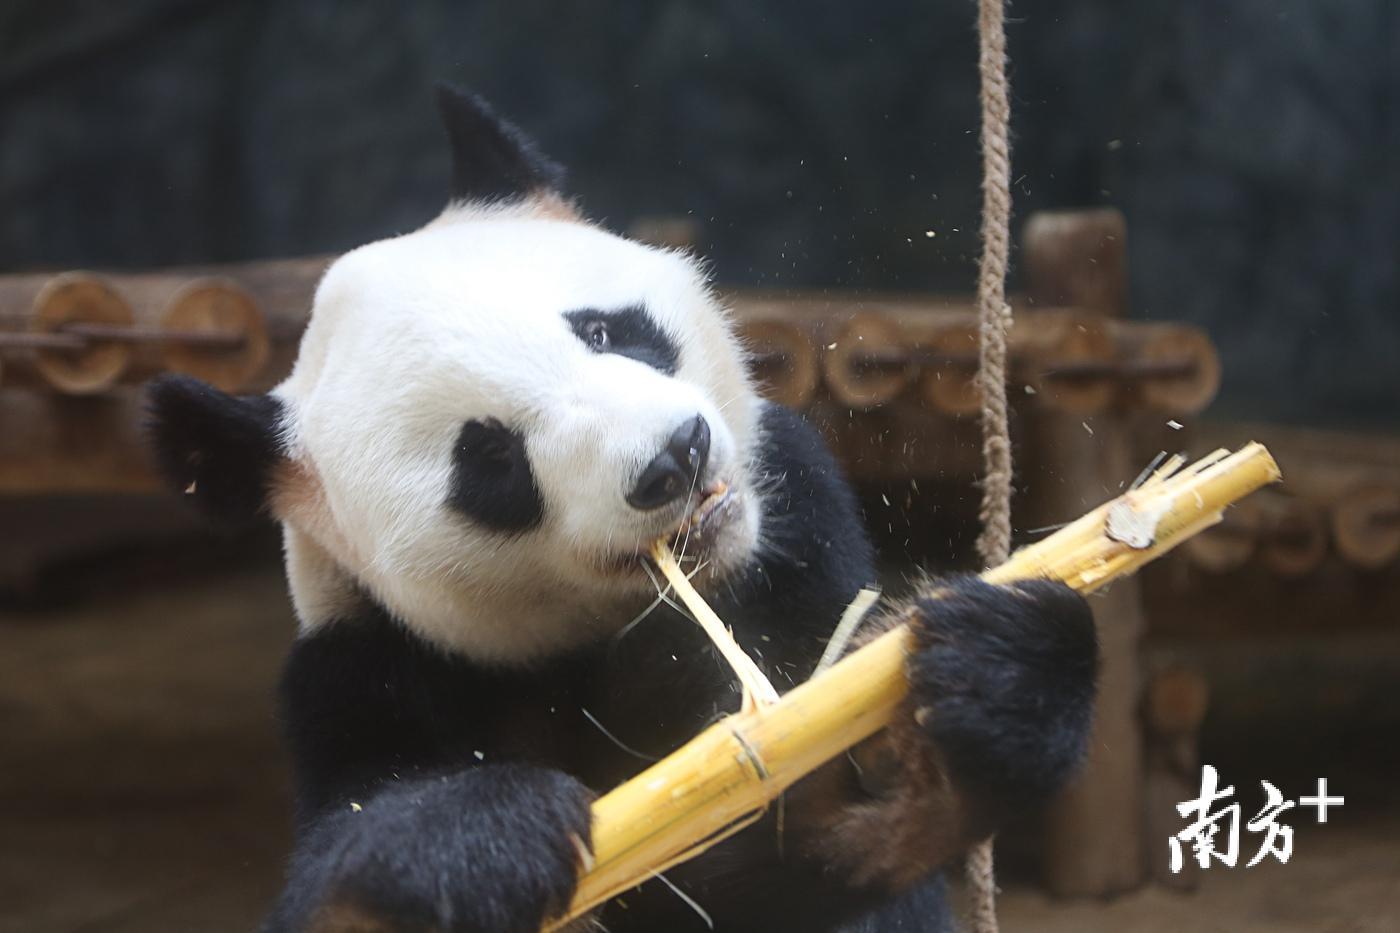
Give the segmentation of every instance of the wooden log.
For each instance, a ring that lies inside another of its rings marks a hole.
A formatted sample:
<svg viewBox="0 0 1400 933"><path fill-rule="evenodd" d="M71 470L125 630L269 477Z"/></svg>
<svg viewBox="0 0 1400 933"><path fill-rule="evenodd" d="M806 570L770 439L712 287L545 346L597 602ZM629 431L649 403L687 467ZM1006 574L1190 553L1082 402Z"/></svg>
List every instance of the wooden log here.
<svg viewBox="0 0 1400 933"><path fill-rule="evenodd" d="M1100 317L1080 311L1062 308L1037 310L1019 317L1013 326L1009 345L1015 378L1030 389L1038 402L1056 410L1084 416L1103 412L1113 402L1118 391L1118 347L1105 321Z"/></svg>
<svg viewBox="0 0 1400 933"><path fill-rule="evenodd" d="M1258 555L1262 563L1277 575L1291 578L1302 577L1316 570L1327 556L1329 538L1325 512L1316 504L1302 499L1279 495L1272 495L1255 500L1262 513L1262 523Z"/></svg>
<svg viewBox="0 0 1400 933"><path fill-rule="evenodd" d="M856 409L865 409L888 403L901 394L914 378L918 367L910 356L904 333L898 323L886 314L868 311L857 314L837 329L823 356L823 370L827 387L838 402Z"/></svg>
<svg viewBox="0 0 1400 933"><path fill-rule="evenodd" d="M1192 425L1196 445L1206 448L1227 444L1230 437L1256 434L1268 437L1277 446L1280 460L1290 472L1289 493L1318 501L1330 501L1357 487L1374 484L1400 485L1400 436L1393 433L1346 431L1254 422L1199 420Z"/></svg>
<svg viewBox="0 0 1400 933"><path fill-rule="evenodd" d="M817 344L817 333L814 327L803 327L793 322L769 318L747 317L738 322L738 332L751 353L750 364L765 397L794 409L804 409L811 401L820 383L821 365Z"/></svg>
<svg viewBox="0 0 1400 933"><path fill-rule="evenodd" d="M1216 348L1203 329L1185 324L1149 322L1118 322L1113 328L1113 335L1119 346L1119 354L1129 365L1122 383L1121 406L1129 408L1143 407L1171 415L1189 415L1201 411L1214 400L1220 386L1221 366Z"/></svg>
<svg viewBox="0 0 1400 933"><path fill-rule="evenodd" d="M117 383L131 364L132 352L129 346L117 341L80 339L63 332L69 325L128 326L133 320L132 309L105 278L86 272L70 272L52 276L34 275L0 277L0 307L6 321L13 323L28 318L22 334L17 327L8 327L0 337L0 349L6 351L6 384L24 386L44 385L66 394L79 395L101 393Z"/></svg>
<svg viewBox="0 0 1400 933"><path fill-rule="evenodd" d="M1156 883L1178 890L1194 890L1201 881L1201 869L1193 859L1185 858L1179 872L1171 871L1169 839L1181 830L1182 822L1176 805L1198 795L1199 769L1199 731L1207 710L1209 695L1207 683L1199 671L1172 664L1158 671L1149 679L1144 714L1146 729L1145 775L1146 831L1149 873Z"/></svg>
<svg viewBox="0 0 1400 933"><path fill-rule="evenodd" d="M121 382L138 383L164 372L180 372L200 378L225 391L237 391L258 375L269 356L269 338L262 316L252 298L231 280L201 276L186 280L167 274L133 274L122 278L123 295L134 311L130 325L94 328L86 325L68 328L79 337L99 337L130 348L130 365L122 374Z"/></svg>
<svg viewBox="0 0 1400 933"><path fill-rule="evenodd" d="M1195 566L1211 574L1225 574L1245 566L1254 556L1260 535L1260 519L1252 498L1240 503L1229 511L1222 523L1193 538L1182 547L1180 553Z"/></svg>
<svg viewBox="0 0 1400 933"><path fill-rule="evenodd" d="M146 321L156 321L174 294L195 280L209 278L231 281L244 290L265 314L272 342L296 341L305 326L318 283L334 257L314 256L288 259L259 260L243 263L192 266L137 272L103 272L98 277L116 292L127 297L136 314ZM0 275L0 319L13 320L16 314L24 316L30 313L34 297L56 275L27 273L16 275Z"/></svg>
<svg viewBox="0 0 1400 933"><path fill-rule="evenodd" d="M1122 316L1127 304L1126 222L1121 212L1111 208L1085 210L1036 212L1029 217L1022 230L1022 259L1031 303L1043 307L1073 307L1108 317Z"/></svg>
<svg viewBox="0 0 1400 933"><path fill-rule="evenodd" d="M1126 579L1092 601L1102 649L1099 696L1088 757L1083 769L1049 809L1045 823L1043 867L1047 888L1058 896L1102 897L1131 890L1142 883L1145 871L1143 744L1139 708L1142 691L1139 644L1145 626L1138 583ZM1026 487L1025 503L1016 523L1020 527L1055 526L1099 499L1133 473L1125 427L1100 418L1093 436L1084 430L1081 418L1048 412L1026 421L1021 483Z"/></svg>
<svg viewBox="0 0 1400 933"><path fill-rule="evenodd" d="M1394 562L1400 555L1400 485L1374 483L1353 488L1333 503L1330 514L1331 533L1338 553L1351 564L1368 571L1378 570Z"/></svg>
<svg viewBox="0 0 1400 933"><path fill-rule="evenodd" d="M1186 563L1169 561L1141 577L1152 635L1177 642L1196 642L1224 645L1236 641L1259 643L1291 641L1301 637L1334 638L1395 633L1400 615L1400 574L1394 566L1372 573L1362 573L1344 561L1326 561L1305 577L1284 579L1257 560L1227 575L1205 573Z"/></svg>
<svg viewBox="0 0 1400 933"><path fill-rule="evenodd" d="M220 334L238 338L235 344L224 346L207 344L186 340L167 340L162 347L163 369L195 376L225 391L233 392L243 388L259 376L269 357L270 339L263 317L251 295L231 280L219 278L202 278L183 286L165 307L161 320L161 329L186 334Z"/></svg>
<svg viewBox="0 0 1400 933"><path fill-rule="evenodd" d="M919 392L929 408L951 415L968 416L977 414L981 408L981 394L976 382L976 361L981 337L974 319L964 322L943 322L936 326L925 326L916 331L915 344L926 351L951 362L925 366L919 378Z"/></svg>
<svg viewBox="0 0 1400 933"><path fill-rule="evenodd" d="M141 426L145 418L144 399L138 387L119 386L101 395L78 397L51 392L6 391L0 433L0 495L15 496L91 493L148 493L160 490Z"/></svg>
<svg viewBox="0 0 1400 933"><path fill-rule="evenodd" d="M828 350L823 363L832 396L854 407L869 408L892 402L917 378L920 393L929 407L948 414L967 415L980 411L980 398L975 381L979 329L973 312L944 308L919 311L896 309L862 311L833 339L837 347ZM1101 320L1066 308L1025 315L1013 325L1007 343L1014 383L1021 388L1021 395L1049 408L1085 415L1105 410L1118 393L1114 340Z"/></svg>
<svg viewBox="0 0 1400 933"><path fill-rule="evenodd" d="M1016 319L1007 338L1013 399L1083 416L1105 411L1117 395L1116 345L1102 320L1067 308L1027 313ZM975 361L979 338L976 321L943 321L919 324L906 320L913 344L931 351L939 363L925 367L920 382L921 392L932 407L951 414L971 414L980 410Z"/></svg>
<svg viewBox="0 0 1400 933"><path fill-rule="evenodd" d="M1289 492L1291 499L1325 511L1337 555L1350 566L1367 571L1381 569L1400 557L1400 520L1392 517L1400 503L1400 439L1387 435L1300 428L1278 425L1220 424L1208 421L1192 423L1185 435L1172 432L1169 441L1179 443L1186 441L1197 447L1210 447L1242 432L1267 437L1290 475ZM1248 501L1230 515L1222 529L1235 525L1234 515L1256 513L1265 501L1261 499ZM1218 535L1213 530L1182 549L1187 556ZM1304 530L1316 529L1313 517L1304 517ZM1167 440L1156 437L1153 449Z"/></svg>
<svg viewBox="0 0 1400 933"><path fill-rule="evenodd" d="M973 481L981 470L980 431L974 420L942 417L921 407L917 399L901 399L878 409L858 412L832 399L819 396L808 409L807 419L819 428L851 480L877 482L906 481L914 479Z"/></svg>
<svg viewBox="0 0 1400 933"><path fill-rule="evenodd" d="M106 286L100 297L106 311L64 312L59 309L40 315L39 336L56 345L63 336L50 331L94 324L103 339L86 339L87 349L68 349L59 346L23 347L5 355L8 371L3 384L22 386L52 385L64 392L96 393L123 381L139 381L163 370L187 372L230 391L269 386L288 371L311 307L315 288L330 259L314 257L134 273L0 276L0 321L25 323L45 287L81 309L90 308L99 292L90 284L79 294L58 287L79 278ZM169 339L185 332L237 338L231 342ZM103 328L134 327L138 333L124 335ZM120 302L130 313L111 311Z"/></svg>

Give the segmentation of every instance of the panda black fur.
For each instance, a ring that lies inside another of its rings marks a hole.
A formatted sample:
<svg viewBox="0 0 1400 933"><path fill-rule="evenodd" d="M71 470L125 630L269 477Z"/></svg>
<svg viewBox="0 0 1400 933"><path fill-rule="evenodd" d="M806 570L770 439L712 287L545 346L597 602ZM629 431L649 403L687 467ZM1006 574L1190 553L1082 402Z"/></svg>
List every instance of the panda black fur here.
<svg viewBox="0 0 1400 933"><path fill-rule="evenodd" d="M656 594L635 554L651 539L678 527L705 495L722 503L688 547L701 589L780 688L807 678L843 608L875 572L853 495L816 432L793 413L756 397L725 319L689 259L623 241L583 221L557 192L559 171L477 99L444 89L439 99L454 151L454 203L424 230L346 254L325 276L293 375L269 395L235 399L187 378L167 377L152 387L153 432L160 461L174 486L223 519L268 512L283 524L292 594L302 625L281 681L281 712L295 767L297 841L284 891L265 930L533 931L568 904L588 838L590 799L684 742L740 698L700 630L663 604L629 627ZM726 931L943 930L949 924L939 869L1015 812L1048 798L1075 768L1089 733L1098 650L1086 604L1059 584L999 588L956 577L936 582L867 630L907 617L917 633L909 700L892 726L796 785L786 796L781 832L771 816L668 875ZM594 918L610 931L704 929L698 914L654 881L607 904Z"/></svg>

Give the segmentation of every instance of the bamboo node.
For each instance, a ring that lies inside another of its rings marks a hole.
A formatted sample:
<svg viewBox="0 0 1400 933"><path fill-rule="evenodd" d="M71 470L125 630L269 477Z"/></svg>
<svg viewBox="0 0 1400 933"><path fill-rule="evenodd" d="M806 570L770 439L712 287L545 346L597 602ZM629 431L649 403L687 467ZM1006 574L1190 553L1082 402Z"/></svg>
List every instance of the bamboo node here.
<svg viewBox="0 0 1400 933"><path fill-rule="evenodd" d="M766 781L771 776L758 750L747 739L741 730L736 728L731 730L734 738L741 748L749 764L754 768L759 780Z"/></svg>

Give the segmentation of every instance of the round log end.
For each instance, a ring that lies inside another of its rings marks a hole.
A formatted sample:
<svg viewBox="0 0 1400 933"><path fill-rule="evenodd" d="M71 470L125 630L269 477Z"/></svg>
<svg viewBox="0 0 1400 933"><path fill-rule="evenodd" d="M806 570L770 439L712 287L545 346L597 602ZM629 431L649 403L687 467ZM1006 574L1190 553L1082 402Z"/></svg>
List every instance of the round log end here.
<svg viewBox="0 0 1400 933"><path fill-rule="evenodd" d="M166 310L161 322L162 330L241 337L237 344L225 346L201 344L193 341L168 340L164 345L162 356L166 369L195 376L224 391L236 391L247 384L260 373L267 361L270 350L269 338L263 316L251 296L231 281L207 279L194 282L175 295Z"/></svg>
<svg viewBox="0 0 1400 933"><path fill-rule="evenodd" d="M935 357L947 358L947 363L934 363L925 367L920 377L920 390L928 407L952 415L970 415L979 412L981 407L981 394L976 383L976 362L979 345L978 331L975 326L951 325L938 329L922 341L921 347Z"/></svg>
<svg viewBox="0 0 1400 933"><path fill-rule="evenodd" d="M798 325L774 320L750 319L739 323L740 336L750 352L751 367L765 397L794 409L805 407L813 398L821 377L819 357L811 336Z"/></svg>
<svg viewBox="0 0 1400 933"><path fill-rule="evenodd" d="M1352 565L1368 570L1382 569L1400 556L1400 487L1376 484L1353 490L1344 496L1334 505L1331 515L1331 531L1339 554Z"/></svg>
<svg viewBox="0 0 1400 933"><path fill-rule="evenodd" d="M1108 408L1116 397L1118 388L1112 369L1117 357L1117 345L1104 318L1092 315L1037 311L1023 315L1017 325L1024 330L1042 330L1025 341L1027 359L1017 361L1017 371L1025 373L1027 382L1035 388L1039 401L1055 409L1078 415L1096 414Z"/></svg>
<svg viewBox="0 0 1400 933"><path fill-rule="evenodd" d="M883 315L868 312L855 315L841 328L833 342L824 349L823 364L825 380L833 396L842 404L855 408L872 408L888 403L898 396L910 382L915 368L909 360L909 354L899 325Z"/></svg>
<svg viewBox="0 0 1400 933"><path fill-rule="evenodd" d="M1261 537L1259 554L1263 564L1279 576L1300 577L1312 572L1325 560L1328 548L1328 527L1322 510L1313 504L1302 500L1290 500L1271 508L1266 533Z"/></svg>
<svg viewBox="0 0 1400 933"><path fill-rule="evenodd" d="M134 319L132 309L114 289L101 279L91 274L75 272L55 276L36 294L29 329L37 333L58 333L68 324L86 324L131 326ZM72 349L39 349L35 351L35 368L50 386L65 394L94 394L107 390L117 383L131 361L132 349L129 344L101 339L87 339L84 346Z"/></svg>
<svg viewBox="0 0 1400 933"><path fill-rule="evenodd" d="M1231 508L1223 522L1202 532L1183 543L1181 551L1191 564L1209 573L1222 574L1236 570L1247 564L1254 555L1258 542L1258 531L1256 518L1248 500Z"/></svg>
<svg viewBox="0 0 1400 933"><path fill-rule="evenodd" d="M1156 328L1142 343L1134 359L1143 371L1129 379L1136 387L1138 396L1147 407L1164 413L1177 415L1198 413L1213 401L1219 389L1221 377L1221 364L1214 343L1202 328L1186 325L1172 325Z"/></svg>

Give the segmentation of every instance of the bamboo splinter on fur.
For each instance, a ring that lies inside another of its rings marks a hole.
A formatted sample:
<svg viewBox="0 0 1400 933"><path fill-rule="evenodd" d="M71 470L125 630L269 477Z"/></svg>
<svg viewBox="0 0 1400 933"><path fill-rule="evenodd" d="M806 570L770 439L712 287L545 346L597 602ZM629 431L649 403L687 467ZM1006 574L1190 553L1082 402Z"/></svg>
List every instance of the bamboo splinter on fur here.
<svg viewBox="0 0 1400 933"><path fill-rule="evenodd" d="M680 749L596 801L593 807L593 865L582 877L567 915L546 927L553 930L666 868L695 856L753 820L788 787L832 757L887 725L906 692L905 663L911 632L901 624L770 704L755 703L711 726ZM1282 475L1265 447L1253 442L1232 455L1221 450L1179 471L1181 458L1173 458L1138 487L1096 509L1047 538L1014 553L1007 562L982 574L983 581L1000 584L1035 578L1057 579L1086 594L1130 573L1220 520L1226 507ZM677 582L686 579L677 566L674 574L662 567L697 617L701 616ZM727 637L722 623L710 612L714 624ZM658 549L660 565L669 556Z"/></svg>
<svg viewBox="0 0 1400 933"><path fill-rule="evenodd" d="M764 674L733 638L729 630L693 587L664 539L656 541L651 552L651 557L695 619L734 671L744 690L744 707L746 711L755 706L771 706L779 701L779 694Z"/></svg>

